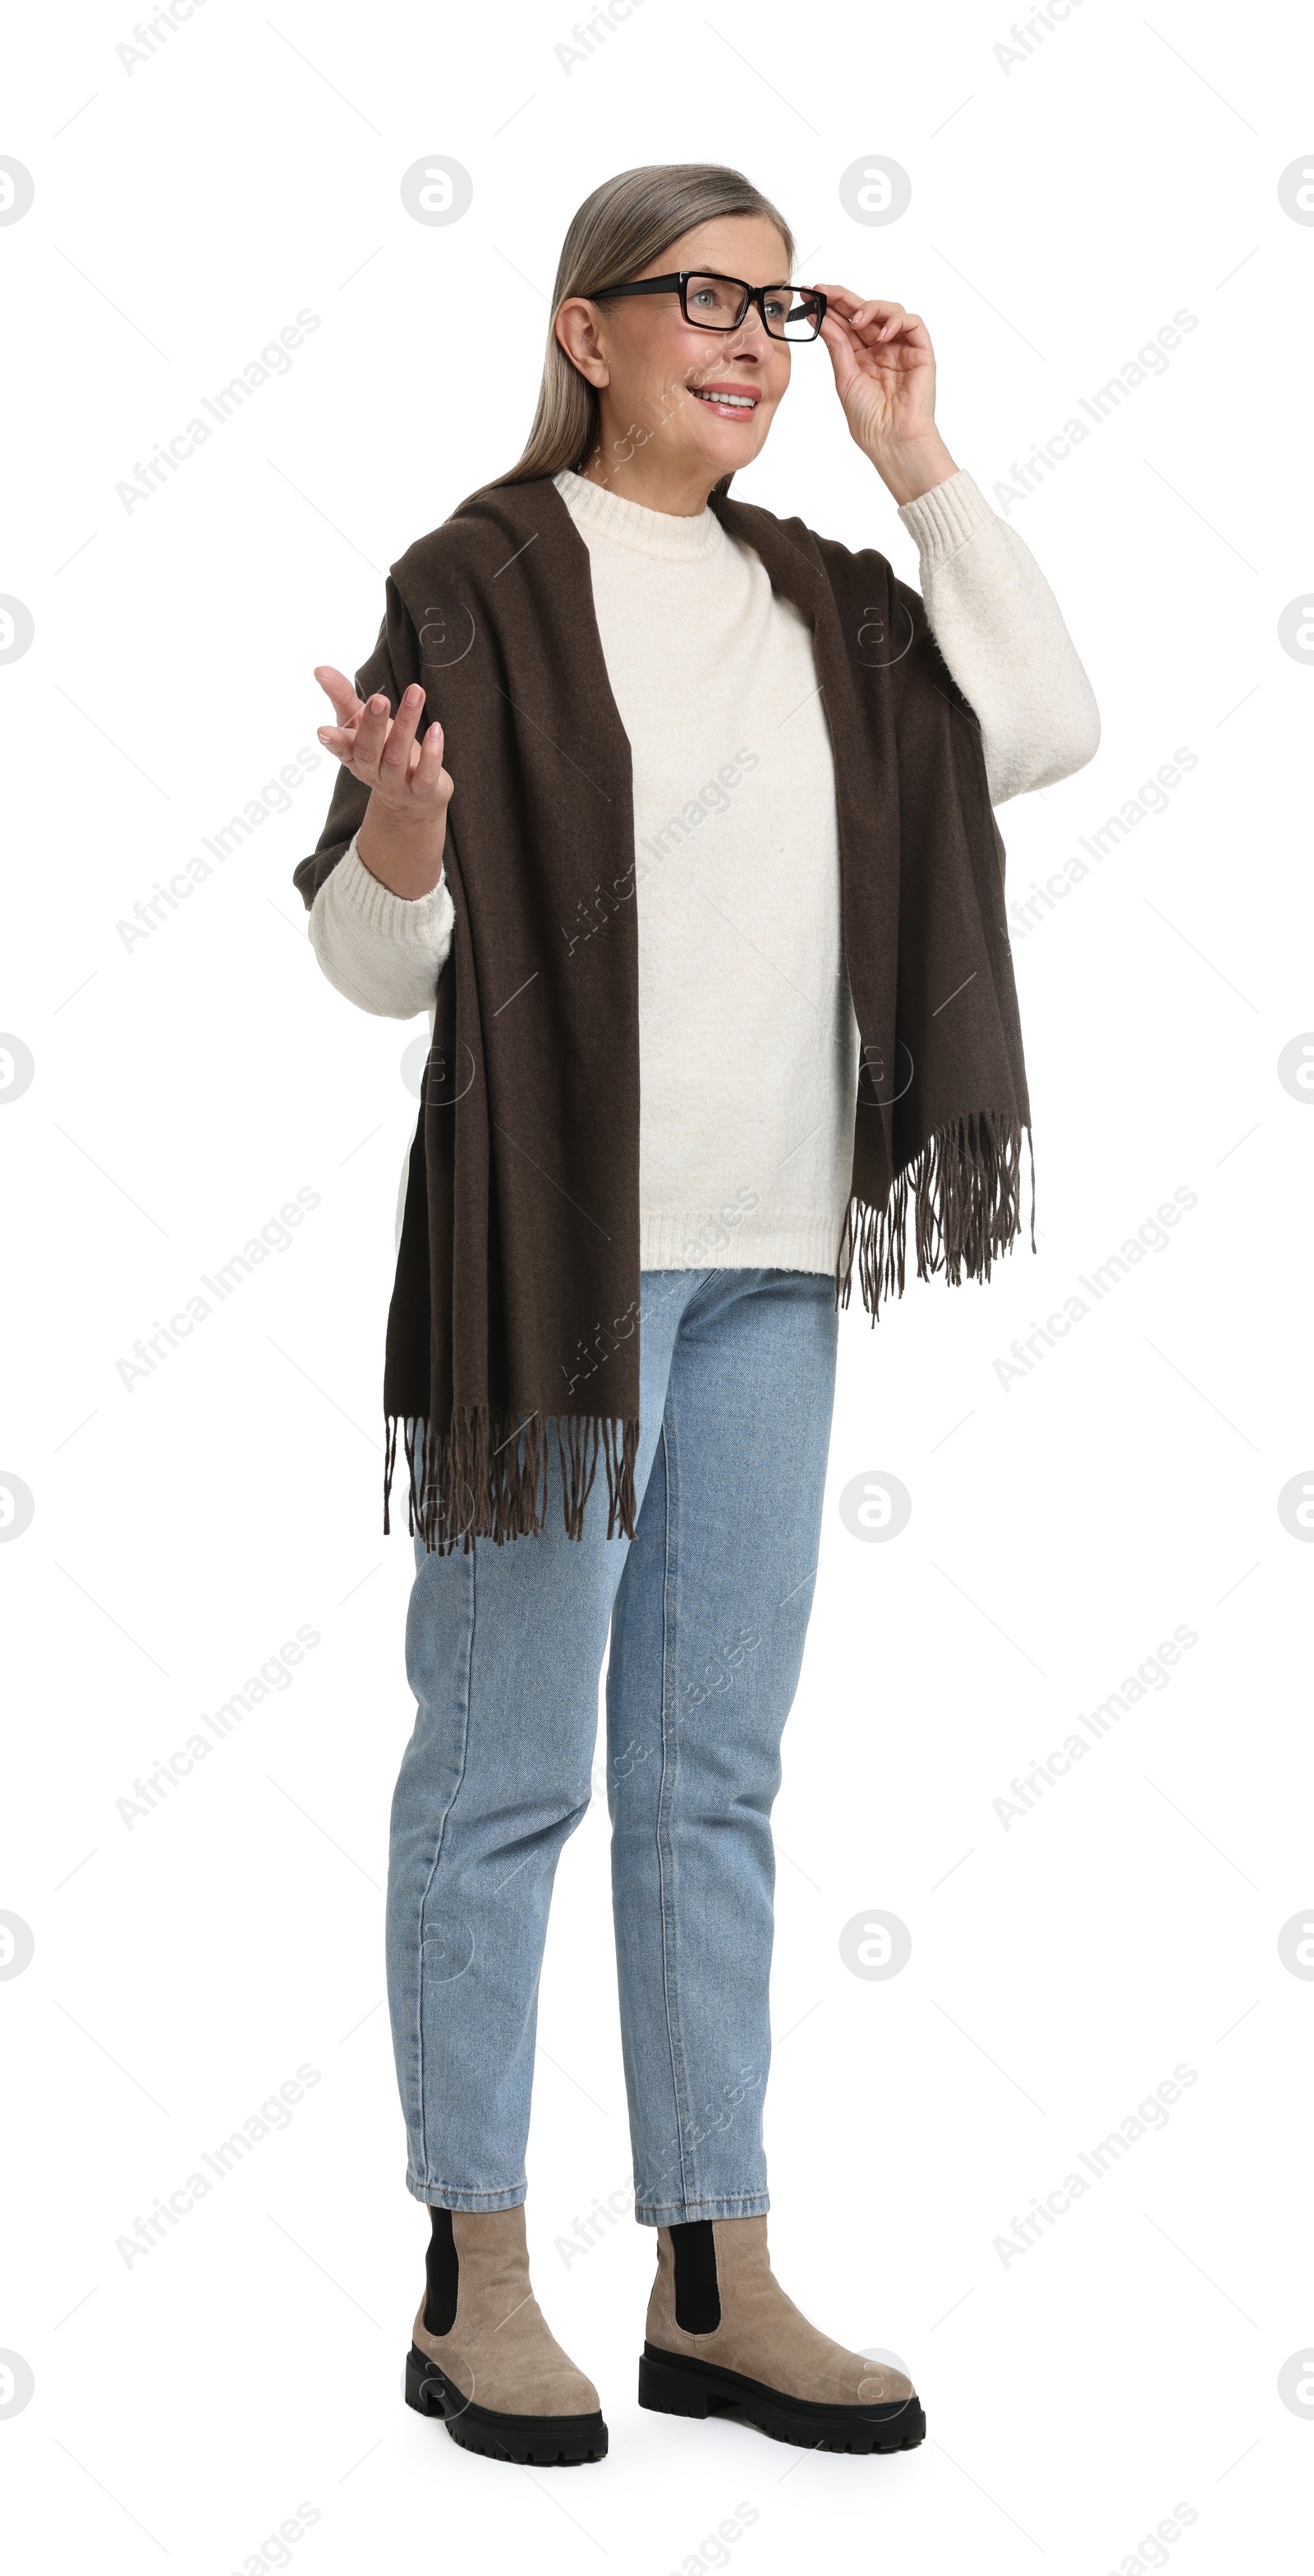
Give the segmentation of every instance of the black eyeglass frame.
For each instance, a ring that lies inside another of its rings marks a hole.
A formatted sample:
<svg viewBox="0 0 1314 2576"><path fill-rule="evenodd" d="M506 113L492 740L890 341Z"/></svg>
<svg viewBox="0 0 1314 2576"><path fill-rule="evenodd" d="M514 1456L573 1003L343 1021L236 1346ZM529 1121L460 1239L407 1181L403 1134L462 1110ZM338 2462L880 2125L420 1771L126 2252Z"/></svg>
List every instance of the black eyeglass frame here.
<svg viewBox="0 0 1314 2576"><path fill-rule="evenodd" d="M613 285L595 292L587 301L650 293L675 292L679 295L683 318L688 325L723 335L741 329L750 309L756 307L767 335L788 343L787 333L773 330L766 315L764 298L783 289L791 295L806 299L816 305L816 326L809 336L816 340L827 309L827 299L823 291L796 287L785 280L754 288L746 281L713 271L699 270L676 272L657 277ZM687 309L687 292L690 279L708 277L740 287L744 301L736 321L728 325L711 324L690 316Z"/></svg>

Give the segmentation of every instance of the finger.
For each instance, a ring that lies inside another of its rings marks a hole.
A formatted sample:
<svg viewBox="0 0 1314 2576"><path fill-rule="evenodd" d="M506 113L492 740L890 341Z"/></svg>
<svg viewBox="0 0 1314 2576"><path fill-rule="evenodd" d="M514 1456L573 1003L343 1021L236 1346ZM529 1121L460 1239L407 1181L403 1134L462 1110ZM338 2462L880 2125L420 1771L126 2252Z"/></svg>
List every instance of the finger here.
<svg viewBox="0 0 1314 2576"><path fill-rule="evenodd" d="M444 737L442 725L435 720L429 726L413 757L410 785L415 792L430 797L436 790L443 775L443 757Z"/></svg>
<svg viewBox="0 0 1314 2576"><path fill-rule="evenodd" d="M879 298L857 299L844 289L825 289L833 304L841 308L839 317L856 333L864 346L888 345L896 341L911 346L929 348L929 337L920 316L909 314L897 300Z"/></svg>
<svg viewBox="0 0 1314 2576"><path fill-rule="evenodd" d="M375 694L364 705L356 730L355 758L354 765L360 775L375 775L386 741L392 710L386 696Z"/></svg>
<svg viewBox="0 0 1314 2576"><path fill-rule="evenodd" d="M859 345L843 323L827 315L821 327L821 336L827 348L838 381L845 379L855 372Z"/></svg>
<svg viewBox="0 0 1314 2576"><path fill-rule="evenodd" d="M424 702L424 690L417 684L411 684L403 691L396 715L389 728L380 759L381 776L398 784L406 778L410 765L410 756Z"/></svg>
<svg viewBox="0 0 1314 2576"><path fill-rule="evenodd" d="M907 372L919 366L933 363L932 345L923 325L911 331L898 320L882 327L846 325L855 355L866 358L879 367L890 367Z"/></svg>
<svg viewBox="0 0 1314 2576"><path fill-rule="evenodd" d="M900 307L898 312L882 322L872 331L861 317L855 317L854 325L872 345L929 352L931 344L925 324L919 316L907 313Z"/></svg>
<svg viewBox="0 0 1314 2576"><path fill-rule="evenodd" d="M870 335L865 337L845 318L828 314L822 324L822 336L828 346L841 390L865 374L870 379L874 366L884 358L884 349L878 346Z"/></svg>
<svg viewBox="0 0 1314 2576"><path fill-rule="evenodd" d="M361 702L351 681L333 666L315 666L314 675L333 704L338 723L344 725L352 723L360 711Z"/></svg>
<svg viewBox="0 0 1314 2576"><path fill-rule="evenodd" d="M876 337L879 344L910 351L928 352L931 344L925 324L918 316L906 315L889 324L882 326Z"/></svg>
<svg viewBox="0 0 1314 2576"><path fill-rule="evenodd" d="M406 785L409 792L422 799L430 796L441 774L441 756L435 761L431 738L435 730L432 723L423 737L417 737L409 752Z"/></svg>
<svg viewBox="0 0 1314 2576"><path fill-rule="evenodd" d="M831 360L837 386L842 393L858 373L857 358L861 345L842 318L829 313L823 318L820 334Z"/></svg>

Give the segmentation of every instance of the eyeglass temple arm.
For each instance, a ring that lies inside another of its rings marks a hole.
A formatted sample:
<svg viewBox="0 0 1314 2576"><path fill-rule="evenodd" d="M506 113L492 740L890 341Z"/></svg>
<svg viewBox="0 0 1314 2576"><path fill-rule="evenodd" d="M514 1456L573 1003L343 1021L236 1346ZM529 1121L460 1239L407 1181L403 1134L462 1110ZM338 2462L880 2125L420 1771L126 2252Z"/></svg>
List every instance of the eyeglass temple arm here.
<svg viewBox="0 0 1314 2576"><path fill-rule="evenodd" d="M678 291L678 277L670 276L614 285L597 291L589 300L602 300L607 297L648 293Z"/></svg>

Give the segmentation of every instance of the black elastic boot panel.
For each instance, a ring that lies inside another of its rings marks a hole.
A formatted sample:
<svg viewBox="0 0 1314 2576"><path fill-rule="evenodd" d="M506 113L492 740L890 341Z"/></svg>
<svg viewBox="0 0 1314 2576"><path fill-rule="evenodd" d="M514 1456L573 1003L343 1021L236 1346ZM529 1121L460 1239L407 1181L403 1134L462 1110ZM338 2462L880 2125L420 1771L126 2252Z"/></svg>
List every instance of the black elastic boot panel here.
<svg viewBox="0 0 1314 2576"><path fill-rule="evenodd" d="M676 2323L682 2331L694 2334L708 2334L720 2327L721 2313L712 2220L676 2223L669 2228L674 2254Z"/></svg>
<svg viewBox="0 0 1314 2576"><path fill-rule="evenodd" d="M454 2241L451 2211L437 2206L431 2208L431 2239L426 2254L426 2296L423 2320L425 2331L436 2336L446 2336L455 2323L458 2296L459 2264Z"/></svg>

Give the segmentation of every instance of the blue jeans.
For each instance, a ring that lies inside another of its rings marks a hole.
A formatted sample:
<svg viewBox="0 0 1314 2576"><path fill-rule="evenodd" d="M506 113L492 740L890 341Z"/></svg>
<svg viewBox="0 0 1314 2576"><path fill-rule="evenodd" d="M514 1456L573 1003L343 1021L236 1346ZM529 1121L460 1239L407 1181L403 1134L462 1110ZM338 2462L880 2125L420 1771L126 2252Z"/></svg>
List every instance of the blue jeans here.
<svg viewBox="0 0 1314 2576"><path fill-rule="evenodd" d="M427 1556L419 1540L407 1628L407 1671L419 1707L393 1799L387 1917L388 1985L396 2064L408 2135L408 2187L420 2201L463 2211L503 2209L523 2201L540 1966L557 1857L589 1806L600 1672L610 1630L607 1705L614 1927L638 2220L647 2224L762 2214L768 2207L760 2114L770 2055L768 1995L775 1875L769 1816L780 1778L779 1742L797 1685L813 1591L833 1396L837 1320L830 1278L776 1269L652 1271L641 1275L641 1372L636 1539L608 1539L600 1470L580 1542L564 1536L557 1458L544 1534Z"/></svg>

